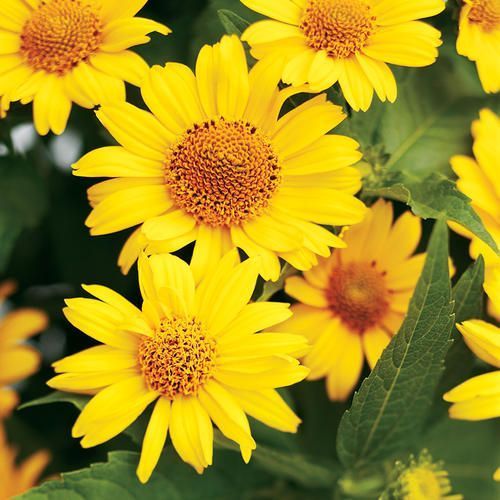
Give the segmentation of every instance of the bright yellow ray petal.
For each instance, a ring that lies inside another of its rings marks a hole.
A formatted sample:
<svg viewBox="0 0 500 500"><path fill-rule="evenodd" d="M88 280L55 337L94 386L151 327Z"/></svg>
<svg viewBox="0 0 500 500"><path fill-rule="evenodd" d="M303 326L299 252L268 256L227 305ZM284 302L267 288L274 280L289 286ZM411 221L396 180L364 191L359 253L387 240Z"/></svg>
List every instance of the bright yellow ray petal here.
<svg viewBox="0 0 500 500"><path fill-rule="evenodd" d="M445 2L442 0L408 0L403 2L392 0L378 0L373 3L373 13L376 17L378 25L392 25L429 17L437 15L445 9Z"/></svg>
<svg viewBox="0 0 500 500"><path fill-rule="evenodd" d="M142 228L142 232L149 240L158 241L172 239L191 232L196 226L196 220L192 217L181 210L174 209L166 214L146 220Z"/></svg>
<svg viewBox="0 0 500 500"><path fill-rule="evenodd" d="M292 276L286 280L285 286L285 290L287 294L304 304L319 308L324 308L328 307L328 302L324 290L314 287L303 278L298 276Z"/></svg>
<svg viewBox="0 0 500 500"><path fill-rule="evenodd" d="M302 10L297 2L290 0L282 0L278 3L273 0L241 0L243 4L254 11L282 22L294 25L299 25L302 14Z"/></svg>
<svg viewBox="0 0 500 500"><path fill-rule="evenodd" d="M126 81L134 85L139 86L142 84L147 75L149 68L146 62L138 54L127 50L119 53L113 53L99 52L93 55L90 59L90 64L101 72L115 78Z"/></svg>
<svg viewBox="0 0 500 500"><path fill-rule="evenodd" d="M371 369L373 369L385 348L389 343L391 338L382 328L376 327L363 333L362 337L363 349Z"/></svg>

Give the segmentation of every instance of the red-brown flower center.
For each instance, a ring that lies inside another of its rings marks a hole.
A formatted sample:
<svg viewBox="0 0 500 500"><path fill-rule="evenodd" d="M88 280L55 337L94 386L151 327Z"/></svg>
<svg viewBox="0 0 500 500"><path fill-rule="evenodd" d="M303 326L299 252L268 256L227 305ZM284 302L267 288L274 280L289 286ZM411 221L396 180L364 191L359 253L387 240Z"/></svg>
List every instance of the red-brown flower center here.
<svg viewBox="0 0 500 500"><path fill-rule="evenodd" d="M475 0L468 15L469 21L475 24L479 24L484 31L490 32L500 27L500 0Z"/></svg>
<svg viewBox="0 0 500 500"><path fill-rule="evenodd" d="M327 297L330 309L351 329L361 333L379 323L388 310L389 304L388 298L389 294L386 285L384 275L371 264L354 262L337 266L332 270L327 291Z"/></svg>

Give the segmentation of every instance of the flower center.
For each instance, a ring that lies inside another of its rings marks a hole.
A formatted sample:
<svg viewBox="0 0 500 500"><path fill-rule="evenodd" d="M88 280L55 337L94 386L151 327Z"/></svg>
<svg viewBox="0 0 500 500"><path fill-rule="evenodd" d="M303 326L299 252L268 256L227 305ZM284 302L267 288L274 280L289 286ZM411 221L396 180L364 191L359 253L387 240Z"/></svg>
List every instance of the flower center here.
<svg viewBox="0 0 500 500"><path fill-rule="evenodd" d="M216 341L209 335L200 322L193 318L189 319L174 318L162 320L160 327L153 337L145 337L139 347L138 359L143 374L150 388L172 400L179 395L187 396L193 394L210 379L215 368L216 358Z"/></svg>
<svg viewBox="0 0 500 500"><path fill-rule="evenodd" d="M389 306L388 299L389 292L386 287L384 276L374 266L367 263L359 263L355 262L334 268L331 273L327 293L327 298L330 310L340 317L342 321L352 329L360 333L378 324L387 311Z"/></svg>
<svg viewBox="0 0 500 500"><path fill-rule="evenodd" d="M278 159L269 141L251 124L240 121L227 121L222 118L195 125L185 133L181 139L169 152L165 167L165 180L175 203L199 222L213 226L226 226L237 225L262 214L281 183L281 170Z"/></svg>
<svg viewBox="0 0 500 500"><path fill-rule="evenodd" d="M350 57L361 50L366 44L374 29L374 22L376 18L372 15L370 6L364 0L308 0L300 27L307 38L309 46L317 50L326 50L329 56L342 59Z"/></svg>
<svg viewBox="0 0 500 500"><path fill-rule="evenodd" d="M405 494L404 498L410 500L439 500L443 498L442 491L442 486L447 486L444 482L449 484L449 481L445 477L440 481L435 472L426 467L419 467L412 470L409 470L404 473L402 479Z"/></svg>
<svg viewBox="0 0 500 500"><path fill-rule="evenodd" d="M480 25L484 31L490 32L500 27L500 0L475 0L469 13L468 17L471 23L475 23Z"/></svg>
<svg viewBox="0 0 500 500"><path fill-rule="evenodd" d="M65 74L98 50L102 39L102 22L94 7L81 0L49 0L41 2L39 6L33 13L31 19L27 21L21 34L21 51L26 58L30 66L37 70L43 70L49 73Z"/></svg>

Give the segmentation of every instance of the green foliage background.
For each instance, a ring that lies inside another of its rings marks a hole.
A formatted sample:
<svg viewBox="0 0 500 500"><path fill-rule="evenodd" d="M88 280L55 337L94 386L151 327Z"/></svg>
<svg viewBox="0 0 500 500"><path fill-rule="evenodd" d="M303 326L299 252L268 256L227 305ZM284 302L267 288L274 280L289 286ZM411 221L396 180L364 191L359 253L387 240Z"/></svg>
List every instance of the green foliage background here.
<svg viewBox="0 0 500 500"><path fill-rule="evenodd" d="M362 145L367 175L361 196L368 202L379 195L396 201L399 212L409 204L415 213L426 218L423 250L434 223L429 219L439 219L429 246L429 258L402 329L354 397L344 405L328 402L322 382L300 384L285 393L304 421L297 436L282 435L254 422L252 427L259 445L249 466L243 465L234 447L219 435L214 466L200 477L168 450L151 482L142 488L134 476L144 417L122 436L96 449L84 450L69 436L72 423L84 399L59 394L17 412L7 425L10 439L26 454L43 447L51 450L53 458L48 474L78 470L22 496L27 500L58 499L160 498L165 499L281 499L376 498L384 489L392 462L427 446L436 459L444 459L456 490L472 500L494 500L500 495L491 477L500 460L498 449L498 426L496 422L469 423L449 421L440 394L454 385L487 368L471 357L453 326L455 321L483 315L482 293L483 263L479 261L469 269L468 243L452 233L449 246L445 219L457 220L489 243L493 242L464 197L456 191L448 159L454 154L471 152L470 123L484 106L500 112L500 99L483 94L473 64L455 54L457 4L449 1L447 10L431 21L443 31L444 43L438 63L427 69L397 69L399 96L395 105L375 103L367 113L353 113L337 132L356 138ZM16 279L20 290L13 298L15 306L37 306L49 312L52 326L34 342L44 355L43 370L20 387L25 402L48 394L45 382L51 374L49 362L91 345L86 337L71 329L61 315L62 299L80 294L80 283L104 283L138 302L135 270L124 278L115 263L126 234L91 238L83 223L89 210L85 192L91 182L70 176L69 159L61 157L59 139L37 137L25 152L14 151L12 130L31 121L30 107L14 106L7 119L0 122L0 277ZM169 25L175 32L167 38L157 37L140 51L150 64L177 61L192 65L202 44L215 42L226 30L236 31L244 24L241 18L225 11L219 19L218 10L226 8L249 22L257 17L235 0L150 0L143 15ZM91 111L74 109L69 130L81 153L109 143L109 138ZM446 262L450 247L460 280L451 289ZM129 100L141 106L138 90L129 89ZM334 88L329 97L341 106L346 104ZM188 260L190 248L180 254ZM268 294L276 290L267 286L263 291Z"/></svg>

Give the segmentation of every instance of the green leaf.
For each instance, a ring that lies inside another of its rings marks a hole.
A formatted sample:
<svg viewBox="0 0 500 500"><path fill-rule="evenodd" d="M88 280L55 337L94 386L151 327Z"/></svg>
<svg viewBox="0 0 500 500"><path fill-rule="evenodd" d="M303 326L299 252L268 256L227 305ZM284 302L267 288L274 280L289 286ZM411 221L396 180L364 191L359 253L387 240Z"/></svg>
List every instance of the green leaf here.
<svg viewBox="0 0 500 500"><path fill-rule="evenodd" d="M336 465L332 462L324 461L320 463L314 461L300 453L279 450L258 444L256 449L252 455L252 461L257 466L272 475L280 478L292 480L300 485L311 488L325 488L332 487L339 476L340 470L340 465ZM215 446L221 449L230 450L240 453L239 447L234 443L225 438L218 430L214 435L214 440Z"/></svg>
<svg viewBox="0 0 500 500"><path fill-rule="evenodd" d="M201 476L171 453L162 459L157 469L148 483L143 485L137 480L135 472L139 459L138 453L120 451L109 453L108 462L95 464L89 468L74 472L62 473L62 479L49 481L16 498L22 500L81 500L85 499L102 500L117 498L124 500L138 499L199 500L231 500L248 498L251 491L256 492L269 485L269 477L236 460L224 460L224 451L215 456L216 467L211 467Z"/></svg>
<svg viewBox="0 0 500 500"><path fill-rule="evenodd" d="M250 23L232 11L227 9L221 9L217 11L219 19L227 33L227 34L232 35L234 34L240 36L243 32L250 24Z"/></svg>
<svg viewBox="0 0 500 500"><path fill-rule="evenodd" d="M431 415L431 421L446 414L449 404L444 402L442 398L443 394L463 381L472 371L474 363L474 356L463 340L461 335L455 326L452 333L453 344L447 354L445 361L445 370L437 389L434 405L434 409ZM455 304L455 319L456 323L475 318L481 318L483 313L483 297L484 263L483 257L481 255L476 262L463 274L453 289L453 296Z"/></svg>
<svg viewBox="0 0 500 500"><path fill-rule="evenodd" d="M50 404L63 402L73 404L77 409L81 411L88 401L89 401L90 397L85 395L75 394L56 391L46 396L27 402L23 404L18 408L21 410L27 408Z"/></svg>
<svg viewBox="0 0 500 500"><path fill-rule="evenodd" d="M259 301L268 301L273 295L282 290L283 290L285 281L287 278L295 274L297 274L297 270L295 269L287 263L285 263L282 269L279 277L276 282L268 281L263 283L262 291L256 300Z"/></svg>
<svg viewBox="0 0 500 500"><path fill-rule="evenodd" d="M450 345L450 335L453 322L453 307L448 269L448 234L445 222L441 220L436 223L429 245L425 266L410 303L407 315L399 331L385 350L371 374L364 380L359 391L354 396L351 408L344 414L338 430L337 449L341 462L348 467L357 467L375 460L383 459L407 447L420 432L433 398L437 384L444 368L444 359Z"/></svg>
<svg viewBox="0 0 500 500"><path fill-rule="evenodd" d="M363 196L376 197L383 197L403 202L410 206L414 214L425 219L431 218L436 219L443 218L457 223L465 227L495 250L498 251L497 245L484 226L481 220L470 205L470 199L458 190L455 183L441 174L433 173L422 179L407 173L388 173L377 178L367 179L363 191Z"/></svg>

